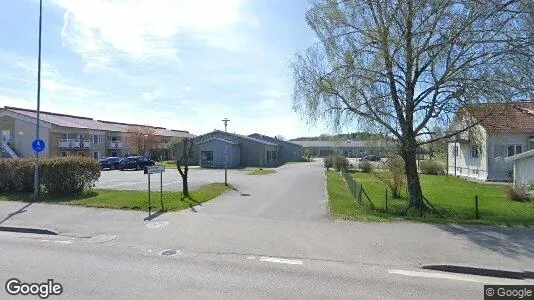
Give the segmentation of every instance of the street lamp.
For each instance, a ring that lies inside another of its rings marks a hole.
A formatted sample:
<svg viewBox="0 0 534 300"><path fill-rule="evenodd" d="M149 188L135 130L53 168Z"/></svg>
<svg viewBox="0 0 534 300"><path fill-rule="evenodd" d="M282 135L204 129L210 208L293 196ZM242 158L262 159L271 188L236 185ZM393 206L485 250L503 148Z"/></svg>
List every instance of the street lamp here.
<svg viewBox="0 0 534 300"><path fill-rule="evenodd" d="M18 141L19 140L18 146L19 144L18 151L19 153L18 154L22 153L21 152L21 143L22 137L24 133L21 131L19 132L18 133L19 137Z"/></svg>
<svg viewBox="0 0 534 300"><path fill-rule="evenodd" d="M38 55L37 78L37 99L36 122L36 140L40 140L40 135L39 131L40 127L40 99L41 77L41 51L42 29L42 0L40 0L39 7L39 21L38 44ZM34 171L34 192L33 196L34 202L38 197L40 192L39 171L39 152L35 151L35 155L36 161Z"/></svg>
<svg viewBox="0 0 534 300"><path fill-rule="evenodd" d="M229 185L227 183L227 167L228 149L228 145L226 145L225 150L225 185ZM227 124L230 120L225 117L222 121L224 122L225 130L225 134L227 131Z"/></svg>

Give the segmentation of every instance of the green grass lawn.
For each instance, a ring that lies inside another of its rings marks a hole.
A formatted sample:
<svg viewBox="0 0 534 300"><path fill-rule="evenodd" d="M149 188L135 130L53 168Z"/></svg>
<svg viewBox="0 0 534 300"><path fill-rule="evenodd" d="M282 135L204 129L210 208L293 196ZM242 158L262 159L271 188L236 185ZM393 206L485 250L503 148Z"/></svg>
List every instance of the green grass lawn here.
<svg viewBox="0 0 534 300"><path fill-rule="evenodd" d="M99 189L86 190L82 195L79 195L70 197L44 196L40 198L38 202L59 204L118 209L130 209L135 210L148 211L148 192ZM231 188L231 186L225 186L224 183L212 183L190 191L190 198L185 198L182 192L174 192L164 191L162 200L163 204L163 210L168 211L174 211L189 208L210 200L218 196ZM12 195L0 195L0 200L31 202L33 197L29 194L16 194ZM151 196L151 203L153 211L162 209L159 191L152 191Z"/></svg>
<svg viewBox="0 0 534 300"><path fill-rule="evenodd" d="M458 177L448 176L421 175L420 179L424 195L437 210L444 216L445 220L434 214L426 212L420 218L419 211L412 209L408 210L408 215L402 215L407 206L406 190L403 190L401 199L394 199L388 198L388 212L385 214L385 201L386 185L376 179L372 174L357 172L352 174L356 182L360 183L373 202L375 209L371 209L368 205L361 206L356 205L343 179L337 172L327 172L330 196L330 185L338 187L342 185L347 196L343 197L334 194L330 199L332 209L334 216L363 220L380 220L384 221L402 218L421 221L440 222L444 221L451 222L491 224L528 225L534 225L534 202L517 202L508 199L504 187L505 186L471 182ZM475 219L475 195L478 195L479 211L479 219Z"/></svg>
<svg viewBox="0 0 534 300"><path fill-rule="evenodd" d="M171 161L166 161L156 162L156 165L163 166L166 168L164 169L177 169L176 164L174 161L170 160Z"/></svg>
<svg viewBox="0 0 534 300"><path fill-rule="evenodd" d="M248 175L265 175L275 173L275 170L271 169L257 169L249 172Z"/></svg>

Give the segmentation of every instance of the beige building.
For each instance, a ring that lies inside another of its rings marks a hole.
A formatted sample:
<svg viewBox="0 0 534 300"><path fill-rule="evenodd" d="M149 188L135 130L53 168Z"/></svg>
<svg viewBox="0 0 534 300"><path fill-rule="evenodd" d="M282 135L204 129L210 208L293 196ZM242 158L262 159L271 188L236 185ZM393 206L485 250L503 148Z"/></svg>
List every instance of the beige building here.
<svg viewBox="0 0 534 300"><path fill-rule="evenodd" d="M174 159L173 150L168 149L168 144L176 138L193 136L189 132L180 130L171 130L159 127L95 120L91 118L40 111L40 138L45 141L46 147L41 156L45 157L78 155L98 159L105 156L126 156L132 154L149 154L155 159ZM36 111L32 110L6 106L0 109L1 157L33 157L35 153L30 145L36 136ZM139 148L127 143L132 140L131 128L139 128L148 133L151 142L145 145L143 153L139 153Z"/></svg>

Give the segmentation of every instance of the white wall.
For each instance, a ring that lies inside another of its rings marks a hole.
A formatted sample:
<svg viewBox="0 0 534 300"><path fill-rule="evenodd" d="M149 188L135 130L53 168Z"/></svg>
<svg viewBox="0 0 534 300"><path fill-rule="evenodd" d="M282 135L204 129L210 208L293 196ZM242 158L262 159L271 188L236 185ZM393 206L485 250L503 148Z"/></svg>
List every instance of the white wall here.
<svg viewBox="0 0 534 300"><path fill-rule="evenodd" d="M488 180L503 181L508 179L508 172L513 171L513 162L505 163L504 158L508 156L508 145L522 145L522 152L528 151L528 137L533 134L520 133L516 134L510 134L492 133L488 135L488 155L489 153L488 161L489 169Z"/></svg>
<svg viewBox="0 0 534 300"><path fill-rule="evenodd" d="M448 143L448 172L450 175L465 176L471 177L483 180L486 180L488 175L488 151L486 147L480 150L477 158L471 157L471 149L473 145L468 141L456 142ZM482 135L482 143L485 144L486 140L486 132L481 126L479 129ZM455 160L454 151L454 146L458 146L459 154Z"/></svg>
<svg viewBox="0 0 534 300"><path fill-rule="evenodd" d="M519 186L529 184L534 184L534 155L526 158L520 159L514 161L514 185Z"/></svg>

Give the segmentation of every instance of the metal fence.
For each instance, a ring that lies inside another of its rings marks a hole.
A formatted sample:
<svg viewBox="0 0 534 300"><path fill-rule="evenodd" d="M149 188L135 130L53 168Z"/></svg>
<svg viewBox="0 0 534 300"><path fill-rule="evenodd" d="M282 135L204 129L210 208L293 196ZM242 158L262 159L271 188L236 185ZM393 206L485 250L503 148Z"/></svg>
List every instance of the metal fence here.
<svg viewBox="0 0 534 300"><path fill-rule="evenodd" d="M341 169L340 174L345 180L356 205L365 209L371 209L377 212L392 215L404 216L408 214L408 209L412 211L411 215L425 217L427 216L435 218L472 221L477 222L477 220L494 221L498 223L512 223L534 224L534 201L527 202L513 201L508 198L504 192L502 196L490 196L486 193L467 195L455 196L451 196L451 201L434 201L423 196L425 205L418 208L408 208L406 199L393 199L388 189L384 188L383 191L377 193L376 189L367 191L364 185L354 179L353 172L346 169ZM448 189L444 185L443 189ZM407 195L407 190L403 192ZM454 197L456 201L452 201Z"/></svg>

